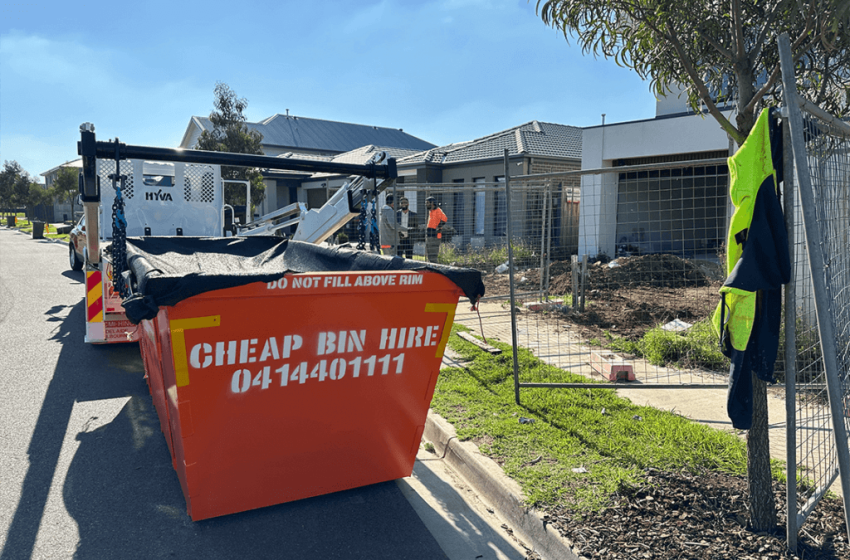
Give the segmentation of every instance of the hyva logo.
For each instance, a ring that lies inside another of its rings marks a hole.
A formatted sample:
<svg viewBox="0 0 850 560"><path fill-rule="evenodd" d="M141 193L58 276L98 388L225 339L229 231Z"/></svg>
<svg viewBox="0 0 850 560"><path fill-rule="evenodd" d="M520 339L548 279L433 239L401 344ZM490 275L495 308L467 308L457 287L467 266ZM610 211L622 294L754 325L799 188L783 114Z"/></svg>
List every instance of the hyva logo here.
<svg viewBox="0 0 850 560"><path fill-rule="evenodd" d="M156 192L146 192L145 195L146 200L153 201L173 201L172 197L170 193L164 193L161 189Z"/></svg>

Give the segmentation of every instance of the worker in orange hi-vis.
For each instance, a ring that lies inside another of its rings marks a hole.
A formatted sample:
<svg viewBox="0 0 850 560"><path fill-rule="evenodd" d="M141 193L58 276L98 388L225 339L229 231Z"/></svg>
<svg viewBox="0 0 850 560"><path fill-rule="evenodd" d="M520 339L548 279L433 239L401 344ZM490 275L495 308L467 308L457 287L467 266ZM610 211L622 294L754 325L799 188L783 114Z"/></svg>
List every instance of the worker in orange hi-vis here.
<svg viewBox="0 0 850 560"><path fill-rule="evenodd" d="M426 200L426 208L428 211L428 218L426 230L426 238L425 242L426 250L426 257L429 262L437 262L442 235L442 229L448 220L446 214L437 205L435 197L428 197Z"/></svg>

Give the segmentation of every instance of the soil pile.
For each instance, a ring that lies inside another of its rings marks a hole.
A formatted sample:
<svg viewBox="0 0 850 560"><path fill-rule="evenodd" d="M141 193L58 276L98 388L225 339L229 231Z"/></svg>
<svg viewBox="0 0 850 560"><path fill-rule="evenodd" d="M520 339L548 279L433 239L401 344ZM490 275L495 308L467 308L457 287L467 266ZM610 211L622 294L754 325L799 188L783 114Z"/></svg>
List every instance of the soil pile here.
<svg viewBox="0 0 850 560"><path fill-rule="evenodd" d="M598 261L588 265L588 276L585 290L618 290L639 287L662 288L678 288L707 286L712 282L722 277L722 271L718 265L703 261L694 261L667 254L654 254L634 257L622 257L608 263ZM550 264L550 293L572 293L571 265L568 260Z"/></svg>

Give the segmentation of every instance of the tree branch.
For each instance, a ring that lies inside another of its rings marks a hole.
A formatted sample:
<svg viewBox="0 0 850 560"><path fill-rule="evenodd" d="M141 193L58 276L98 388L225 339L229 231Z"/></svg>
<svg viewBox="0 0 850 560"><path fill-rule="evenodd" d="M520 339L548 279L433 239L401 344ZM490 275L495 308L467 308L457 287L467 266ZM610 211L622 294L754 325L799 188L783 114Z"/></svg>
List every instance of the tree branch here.
<svg viewBox="0 0 850 560"><path fill-rule="evenodd" d="M724 47L716 40L710 34L706 33L701 28L697 28L697 32L703 40L704 40L717 50L720 55L726 58L730 61L734 59L734 53L730 50Z"/></svg>
<svg viewBox="0 0 850 560"><path fill-rule="evenodd" d="M741 5L740 0L732 0L731 5L731 16L736 56L734 60L740 61L746 58L745 47L745 40L743 34L743 29Z"/></svg>
<svg viewBox="0 0 850 560"><path fill-rule="evenodd" d="M751 100L741 112L743 113L750 112L754 112L756 104L770 91L781 75L781 67L777 64L771 74L764 86L756 92Z"/></svg>
<svg viewBox="0 0 850 560"><path fill-rule="evenodd" d="M773 29L773 23L777 13L781 11L787 4L790 4L792 0L781 0L775 4L773 9L769 10L763 26L761 28L758 34L754 49L750 56L750 66L754 68L758 59L761 55L767 34Z"/></svg>
<svg viewBox="0 0 850 560"><path fill-rule="evenodd" d="M722 114L714 102L708 90L696 70L687 54L684 50L672 26L668 22L667 27L668 32L666 35L672 44L682 63L686 72L712 116L717 120L723 130L730 136L740 145L742 144L745 139L735 126Z"/></svg>

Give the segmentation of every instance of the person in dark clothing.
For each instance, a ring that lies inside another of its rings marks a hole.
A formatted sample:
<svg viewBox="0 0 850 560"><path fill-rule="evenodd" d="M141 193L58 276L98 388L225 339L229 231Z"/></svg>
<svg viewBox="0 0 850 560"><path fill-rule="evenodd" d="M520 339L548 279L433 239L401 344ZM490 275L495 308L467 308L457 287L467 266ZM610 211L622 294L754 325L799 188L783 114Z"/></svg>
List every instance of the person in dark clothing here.
<svg viewBox="0 0 850 560"><path fill-rule="evenodd" d="M413 259L413 247L414 243L413 238L410 234L418 229L418 220L416 212L410 211L409 206L409 200L405 197L401 197L399 202L400 204L400 209L397 214L397 220L399 224L408 229L409 235L405 237L401 237L399 241L398 251L397 255L409 259Z"/></svg>

